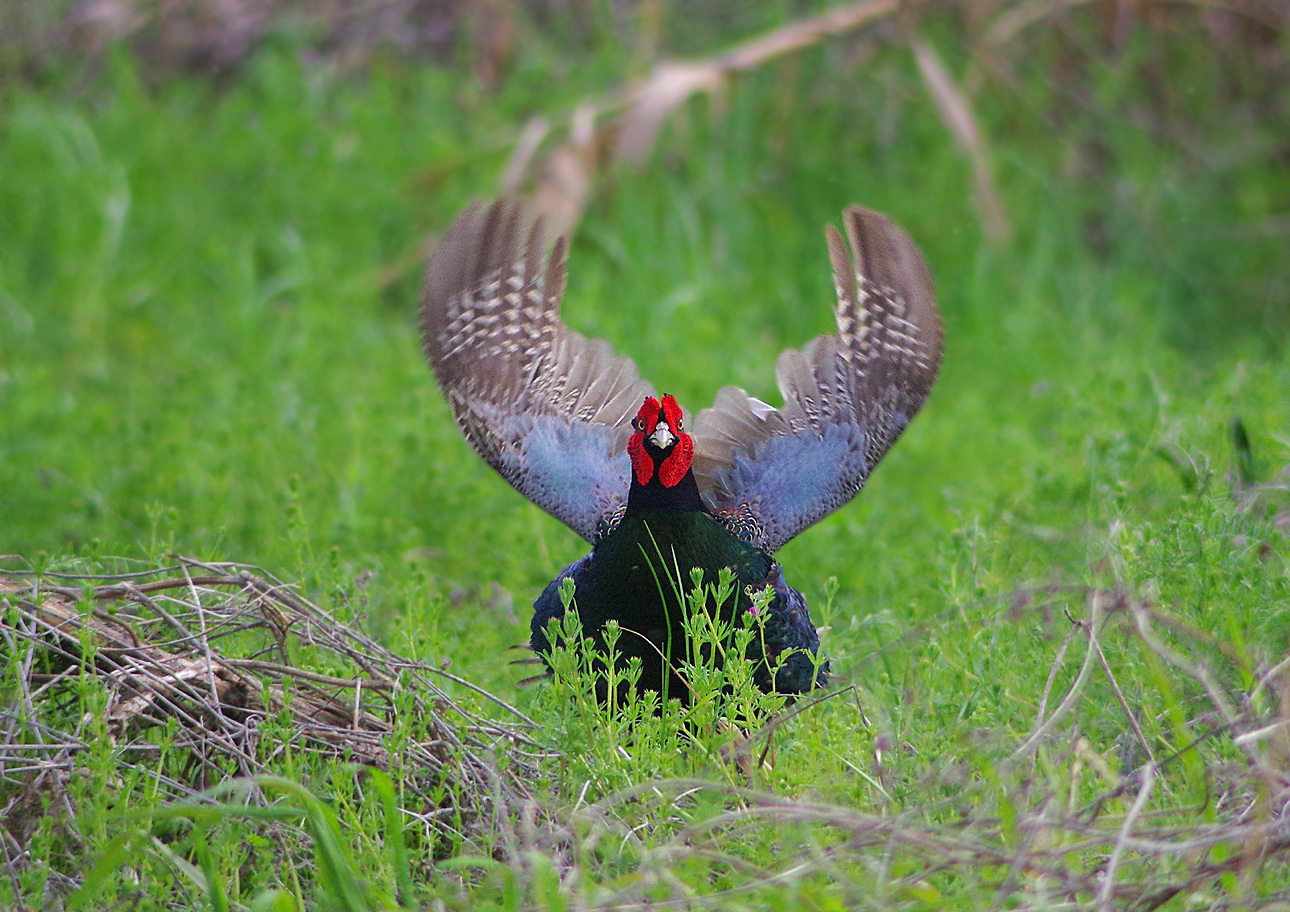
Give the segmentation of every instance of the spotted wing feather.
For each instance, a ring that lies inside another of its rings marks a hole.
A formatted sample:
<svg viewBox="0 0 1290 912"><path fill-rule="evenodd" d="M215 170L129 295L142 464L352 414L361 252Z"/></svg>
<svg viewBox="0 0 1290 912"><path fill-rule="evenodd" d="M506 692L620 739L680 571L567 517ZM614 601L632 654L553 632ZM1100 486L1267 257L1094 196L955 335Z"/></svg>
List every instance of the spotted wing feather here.
<svg viewBox="0 0 1290 912"><path fill-rule="evenodd" d="M778 410L732 386L721 389L712 408L701 411L694 422L695 472L704 501L733 531L772 554L795 535L855 497L873 469L921 407L934 383L942 352L941 326L930 275L912 239L882 214L854 206L844 213L846 240L831 226L826 235L837 295L836 334L818 337L803 349L784 351L777 363L777 380L784 403Z"/></svg>
<svg viewBox="0 0 1290 912"><path fill-rule="evenodd" d="M621 515L630 486L630 463L625 450L631 420L644 397L654 393L630 359L616 356L605 341L587 339L566 327L559 314L565 278L565 246L562 237L544 261L542 222L524 226L517 206L500 200L489 206L473 205L458 217L428 268L419 320L426 355L464 436L481 456L522 494L590 541L595 541Z"/></svg>

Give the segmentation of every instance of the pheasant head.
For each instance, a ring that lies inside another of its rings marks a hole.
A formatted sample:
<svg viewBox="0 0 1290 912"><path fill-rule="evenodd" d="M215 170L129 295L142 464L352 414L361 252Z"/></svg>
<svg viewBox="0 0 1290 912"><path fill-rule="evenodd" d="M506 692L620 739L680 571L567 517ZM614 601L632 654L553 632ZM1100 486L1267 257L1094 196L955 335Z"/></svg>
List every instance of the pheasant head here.
<svg viewBox="0 0 1290 912"><path fill-rule="evenodd" d="M691 468L694 449L690 435L684 432L683 415L680 407L672 395L664 395L661 402L652 396L646 398L632 423L634 431L629 440L627 448L631 461L635 480L643 488L655 480L665 488L674 488L684 479Z"/></svg>

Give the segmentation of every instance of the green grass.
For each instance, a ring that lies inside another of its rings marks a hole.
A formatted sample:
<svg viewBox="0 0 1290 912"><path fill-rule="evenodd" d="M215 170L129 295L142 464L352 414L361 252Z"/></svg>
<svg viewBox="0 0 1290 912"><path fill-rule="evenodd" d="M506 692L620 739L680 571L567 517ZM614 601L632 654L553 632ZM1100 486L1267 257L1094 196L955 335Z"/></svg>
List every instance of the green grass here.
<svg viewBox="0 0 1290 912"><path fill-rule="evenodd" d="M605 176L573 244L565 316L580 332L605 337L693 412L730 381L772 401L775 354L829 328L830 281L821 228L853 201L886 211L919 242L935 276L945 321L947 361L930 402L856 502L794 541L778 557L812 604L834 672L855 691L805 709L775 731L771 765L753 770L752 785L783 797L947 829L971 816L1007 847L1027 838L1012 822L1045 806L1056 815L1088 806L1142 761L1109 676L1096 667L1068 716L1030 762L1016 760L1072 620L1091 620L1090 590L1124 592L1195 628L1169 641L1215 667L1223 689L1242 693L1290 647L1287 541L1261 505L1244 509L1233 496L1232 418L1249 430L1255 481L1267 482L1290 461L1285 238L1272 229L1290 186L1271 123L1241 156L1142 126L1135 72L1160 53L1146 42L1094 76L1100 99L1054 132L1046 117L1064 103L1041 77L982 97L980 113L1013 231L997 246L984 239L971 202L971 176L899 48L856 63L831 46L742 80L721 107L692 103L646 167ZM393 648L440 663L534 713L565 757L541 784L565 836L530 846L519 874L473 858L438 867L414 844L415 897L383 804L363 805L346 770L285 769L324 802L296 795L317 855L242 816L192 827L168 810L169 829L125 815L152 808L146 795L121 806L109 797L114 755L106 742L87 753L74 840L51 820L38 831L20 888L34 907L46 885L106 857L86 905L249 902L262 909L440 901L456 908L558 908L628 896L670 895L669 875L698 897L758 878L697 856L666 855L677 832L732 807L728 792L612 796L637 783L695 776L734 787L740 776L715 756L731 735L715 728L690 746L678 732L618 727L559 685L516 691L508 646L527 641L530 601L584 544L496 479L461 440L420 356L414 321L423 245L470 199L490 195L520 126L534 111L559 112L613 82L613 49L576 68L538 46L493 96L455 72L388 61L346 78L270 47L229 87L179 79L151 88L119 57L90 94L11 87L0 103L0 550L39 565L110 568L175 552L265 565L339 608L362 576L362 610ZM914 862L878 847L728 898L755 907L991 907L1008 870L964 863L897 886ZM1199 683L1149 650L1123 609L1108 615L1100 645L1155 755L1169 757L1213 724ZM1166 766L1149 805L1166 820L1220 820L1221 771L1241 754L1221 733ZM800 844L823 857L847 841L839 823L733 825L719 849L767 873L788 866ZM1088 639L1077 633L1051 682L1050 714L1076 678ZM1189 112L1195 136L1225 122L1223 103L1200 97ZM1179 901L1201 908L1248 888L1219 878ZM1035 902L1043 880L1023 872L1009 888ZM1287 889L1284 875L1265 875L1252 896ZM22 902L0 877L0 906ZM1133 786L1107 812L1128 813ZM1089 849L1070 864L1104 863Z"/></svg>

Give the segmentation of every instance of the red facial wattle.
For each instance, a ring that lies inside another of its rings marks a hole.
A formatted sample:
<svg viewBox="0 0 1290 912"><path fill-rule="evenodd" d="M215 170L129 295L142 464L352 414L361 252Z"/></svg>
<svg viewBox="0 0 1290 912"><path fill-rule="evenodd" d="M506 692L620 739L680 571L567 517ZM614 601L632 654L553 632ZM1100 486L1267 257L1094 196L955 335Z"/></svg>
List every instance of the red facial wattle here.
<svg viewBox="0 0 1290 912"><path fill-rule="evenodd" d="M684 477L691 465L693 457L693 445L690 435L681 433L678 438L671 453L665 458L658 471L660 481L665 487L670 488L678 484Z"/></svg>
<svg viewBox="0 0 1290 912"><path fill-rule="evenodd" d="M683 433L683 412L673 396L664 395L661 403L653 397L646 398L632 424L636 432L629 438L627 449L636 481L643 486L648 484L655 475L655 462L645 446L646 438L654 434L661 418L672 432L676 439L669 454L657 468L660 483L668 489L679 484L691 467L693 456L693 442L688 434Z"/></svg>
<svg viewBox="0 0 1290 912"><path fill-rule="evenodd" d="M627 446L627 451L631 460L633 472L638 483L643 486L649 483L654 471L654 463L650 456L644 450L644 434L637 432L630 437Z"/></svg>
<svg viewBox="0 0 1290 912"><path fill-rule="evenodd" d="M636 432L629 438L627 449L635 476L639 484L643 486L649 483L654 474L654 462L644 449L644 438L655 430L660 410L660 403L653 397L647 397L632 424Z"/></svg>

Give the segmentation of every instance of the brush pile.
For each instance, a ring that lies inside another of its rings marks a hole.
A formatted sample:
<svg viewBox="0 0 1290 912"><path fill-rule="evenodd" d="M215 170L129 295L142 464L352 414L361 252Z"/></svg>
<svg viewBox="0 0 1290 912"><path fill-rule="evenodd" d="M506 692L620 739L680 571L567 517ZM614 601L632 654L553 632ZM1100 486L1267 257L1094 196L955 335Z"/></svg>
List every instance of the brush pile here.
<svg viewBox="0 0 1290 912"><path fill-rule="evenodd" d="M289 586L252 567L180 558L170 567L113 577L6 571L0 574L0 637L12 687L0 715L0 819L6 857L11 863L42 816L51 812L72 828L78 818L67 785L88 753L109 741L121 782L144 783L153 793L175 800L188 799L231 778L281 773L284 751L327 757L388 771L400 781L408 827L420 829L430 845L447 838L460 846L493 830L528 793L525 785L542 753L527 735L533 726L520 712L448 672L398 656L332 617ZM448 691L466 688L504 708L503 721L482 718L457 702ZM106 703L101 712L68 712L86 692L87 679L101 687ZM508 755L505 772L499 772L495 754L504 744Z"/></svg>

